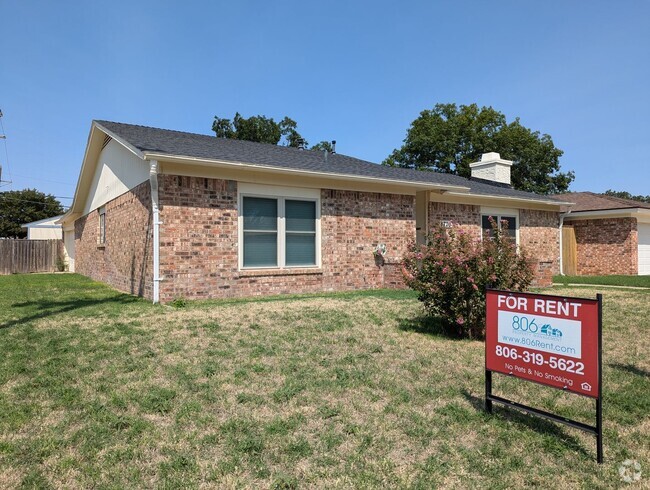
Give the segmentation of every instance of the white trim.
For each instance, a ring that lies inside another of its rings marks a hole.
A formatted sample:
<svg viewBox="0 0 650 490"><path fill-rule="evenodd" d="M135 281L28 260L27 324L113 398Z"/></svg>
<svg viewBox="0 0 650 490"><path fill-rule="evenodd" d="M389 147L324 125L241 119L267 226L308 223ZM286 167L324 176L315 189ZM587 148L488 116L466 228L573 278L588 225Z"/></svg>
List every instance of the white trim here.
<svg viewBox="0 0 650 490"><path fill-rule="evenodd" d="M244 183L238 183L238 271L265 270L319 269L322 267L321 246L321 194L320 189L312 189ZM244 253L243 249L244 241L243 216L243 197L251 197L272 198L277 200L277 249L276 266L266 266L244 267L243 260ZM289 266L285 265L286 239L285 204L286 199L293 200L311 201L315 202L315 265L303 265Z"/></svg>
<svg viewBox="0 0 650 490"><path fill-rule="evenodd" d="M637 275L650 275L650 223L637 223Z"/></svg>
<svg viewBox="0 0 650 490"><path fill-rule="evenodd" d="M59 216L55 216L35 221L26 223L21 225L22 228L32 227L32 226L47 222L52 221L56 222L57 221L62 217L65 215L57 215ZM59 225L53 224L55 225L45 225L41 227L53 227L57 228L61 226Z"/></svg>
<svg viewBox="0 0 650 490"><path fill-rule="evenodd" d="M317 199L321 197L321 190L317 189L296 187L257 184L244 182L238 182L238 193L255 194L260 196L277 197L287 197L313 199Z"/></svg>
<svg viewBox="0 0 650 490"><path fill-rule="evenodd" d="M154 159L164 161L183 163L191 163L197 165L211 166L234 167L257 171L262 171L290 175L298 175L322 177L348 181L369 182L373 182L385 184L398 184L424 190L427 189L435 189L447 191L464 191L465 195L469 194L470 187L462 186L440 184L397 179L390 179L377 177L361 176L331 172L313 171L298 169L279 168L275 166L252 164L244 162L234 161L227 161L215 159L206 159L176 155L171 155L155 153L144 153L144 159L149 160Z"/></svg>
<svg viewBox="0 0 650 490"><path fill-rule="evenodd" d="M24 224L26 225L21 225L21 228L30 229L62 229L61 225L55 225L57 224L49 225L38 225Z"/></svg>
<svg viewBox="0 0 650 490"><path fill-rule="evenodd" d="M465 194L452 191L444 193L445 195L452 196L458 196L462 197L471 196L477 198L482 198L507 201L521 203L534 203L551 205L560 207L571 206L573 203L569 203L542 199L528 199L520 198L513 196L506 196L483 194L473 193Z"/></svg>
<svg viewBox="0 0 650 490"><path fill-rule="evenodd" d="M487 166L491 166L496 164L500 164L508 167L512 166L513 162L511 161L499 159L498 160L478 161L479 162L470 163L469 165L470 169L479 168Z"/></svg>
<svg viewBox="0 0 650 490"><path fill-rule="evenodd" d="M639 219L641 221L650 221L650 209L642 208L631 208L627 209L618 209L589 211L575 211L571 212L571 216L566 216L567 220L578 220L608 218L630 217Z"/></svg>
<svg viewBox="0 0 650 490"><path fill-rule="evenodd" d="M144 160L144 154L120 137L97 122L93 120L90 129L80 171L78 175L73 201L70 207L61 217L58 221L61 225L70 221L74 222L83 212L83 206L85 206L92 183L92 179L96 170L99 158L103 148L102 144L105 136L109 136L129 151L142 160ZM79 202L81 197L83 197L83 202ZM90 169L91 163L92 158L92 169ZM82 206L81 210L77 209ZM86 192L85 196L82 192Z"/></svg>

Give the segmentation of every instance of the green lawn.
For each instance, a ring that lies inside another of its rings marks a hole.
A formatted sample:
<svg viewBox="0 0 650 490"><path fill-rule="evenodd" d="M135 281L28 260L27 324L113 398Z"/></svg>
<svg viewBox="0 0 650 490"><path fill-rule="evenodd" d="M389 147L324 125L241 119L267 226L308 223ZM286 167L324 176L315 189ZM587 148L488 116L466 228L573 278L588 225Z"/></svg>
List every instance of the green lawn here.
<svg viewBox="0 0 650 490"><path fill-rule="evenodd" d="M183 308L157 307L75 275L20 275L0 277L0 488L180 488L505 488L619 488L618 464L628 458L640 461L645 475L650 474L650 328L648 291L607 290L604 297L605 465L596 465L593 436L498 406L493 417L484 414L484 343L454 340L433 333L421 318L422 308L412 293L386 291L192 303ZM529 383L497 376L497 393L593 424L593 401ZM552 293L594 297L596 290L555 288Z"/></svg>
<svg viewBox="0 0 650 490"><path fill-rule="evenodd" d="M650 275L644 276L613 275L607 276L563 276L559 275L553 277L554 284L555 283L567 285L568 284L578 284L601 285L617 286L640 287L650 288Z"/></svg>

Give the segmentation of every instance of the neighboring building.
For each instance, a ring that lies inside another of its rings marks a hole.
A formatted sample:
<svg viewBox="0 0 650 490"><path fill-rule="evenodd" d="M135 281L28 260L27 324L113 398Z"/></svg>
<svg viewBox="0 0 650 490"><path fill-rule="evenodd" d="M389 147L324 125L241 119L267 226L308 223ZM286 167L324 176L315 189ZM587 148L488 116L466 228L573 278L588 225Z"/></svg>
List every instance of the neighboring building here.
<svg viewBox="0 0 650 490"><path fill-rule="evenodd" d="M127 292L166 302L178 297L195 299L401 286L400 260L412 239L423 240L430 227L455 222L479 239L490 215L509 220L512 237L534 254L539 283L550 283L552 274L559 271L559 220L562 203L550 197L514 190L509 186L511 162L500 159L498 153L488 154L471 166L475 178L381 166L342 155L96 120L92 125L73 204L62 220L67 253L75 259L71 269ZM373 251L383 243L387 250L385 261L374 260Z"/></svg>
<svg viewBox="0 0 650 490"><path fill-rule="evenodd" d="M650 275L650 204L632 200L586 192L559 194L558 198L576 204L563 216L563 272L568 275L609 275L613 274L632 275Z"/></svg>
<svg viewBox="0 0 650 490"><path fill-rule="evenodd" d="M21 225L21 228L25 228L27 231L27 239L36 240L41 240L62 239L62 226L56 222L63 217L61 215L32 222Z"/></svg>

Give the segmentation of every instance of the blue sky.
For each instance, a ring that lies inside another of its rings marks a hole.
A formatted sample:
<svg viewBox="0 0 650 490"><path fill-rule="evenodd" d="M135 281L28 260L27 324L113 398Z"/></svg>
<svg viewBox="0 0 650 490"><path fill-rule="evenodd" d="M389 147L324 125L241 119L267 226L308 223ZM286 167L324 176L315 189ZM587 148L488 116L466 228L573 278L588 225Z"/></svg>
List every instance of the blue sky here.
<svg viewBox="0 0 650 490"><path fill-rule="evenodd" d="M562 169L577 172L571 189L601 192L609 188L650 195L650 2L643 0L619 2L603 1L443 1L409 2L381 1L309 2L271 1L120 1L48 2L0 0L0 103L7 140L8 163L0 141L0 163L14 183L0 190L34 187L57 196L73 196L92 119L104 119L209 134L213 116L232 117L237 110L244 116L262 114L278 120L287 115L298 122L298 129L309 142L336 139L338 152L380 163L404 138L408 127L421 111L441 102L488 105L553 138L556 146L564 150Z"/></svg>

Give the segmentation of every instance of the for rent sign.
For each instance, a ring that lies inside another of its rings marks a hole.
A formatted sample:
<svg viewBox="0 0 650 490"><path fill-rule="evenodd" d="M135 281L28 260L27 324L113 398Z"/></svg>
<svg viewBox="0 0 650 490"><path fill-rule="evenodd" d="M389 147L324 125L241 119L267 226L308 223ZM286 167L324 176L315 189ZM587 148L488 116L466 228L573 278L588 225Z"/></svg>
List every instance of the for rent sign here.
<svg viewBox="0 0 650 490"><path fill-rule="evenodd" d="M489 290L486 297L486 369L510 375L588 396L598 398L600 394L599 377L599 302L594 300Z"/></svg>

